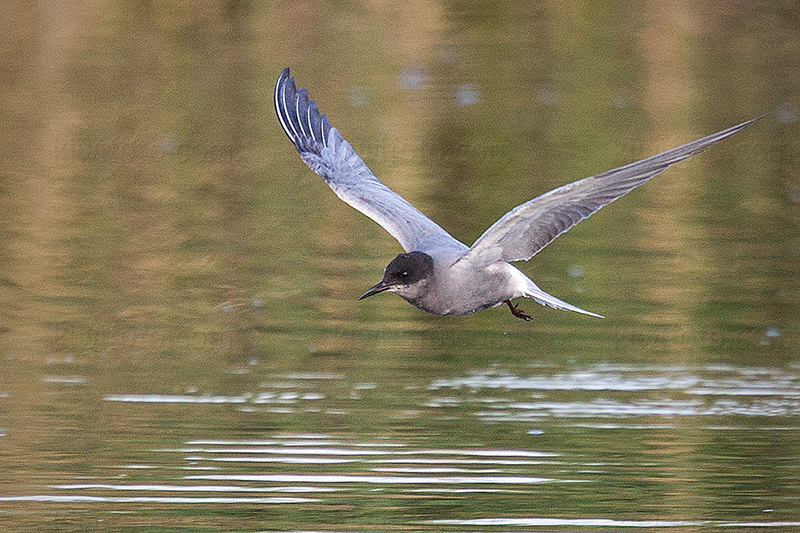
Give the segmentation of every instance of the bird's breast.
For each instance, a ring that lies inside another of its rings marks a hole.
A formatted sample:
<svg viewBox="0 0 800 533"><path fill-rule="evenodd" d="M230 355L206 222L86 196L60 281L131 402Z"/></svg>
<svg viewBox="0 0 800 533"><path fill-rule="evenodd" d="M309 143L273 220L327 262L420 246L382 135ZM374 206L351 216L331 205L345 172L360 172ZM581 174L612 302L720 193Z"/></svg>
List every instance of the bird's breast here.
<svg viewBox="0 0 800 533"><path fill-rule="evenodd" d="M506 263L497 263L484 267L477 267L459 262L454 266L452 262L435 268L434 274L425 287L411 298L406 297L407 301L418 308L434 314L455 316L469 314L499 305L506 299L518 296L516 273L523 276L517 269Z"/></svg>

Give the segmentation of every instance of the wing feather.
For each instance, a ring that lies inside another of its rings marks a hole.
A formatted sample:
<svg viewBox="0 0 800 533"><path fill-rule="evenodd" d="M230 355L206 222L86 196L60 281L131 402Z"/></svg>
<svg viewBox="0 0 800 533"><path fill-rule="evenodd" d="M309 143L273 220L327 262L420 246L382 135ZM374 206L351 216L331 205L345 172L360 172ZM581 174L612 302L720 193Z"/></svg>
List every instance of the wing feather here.
<svg viewBox="0 0 800 533"><path fill-rule="evenodd" d="M673 164L698 154L706 148L735 134L765 116L764 115L657 155L562 186L518 206L507 213L482 234L460 261L468 261L475 265L484 265L499 261L528 260L564 232L610 203L650 180Z"/></svg>
<svg viewBox="0 0 800 533"><path fill-rule="evenodd" d="M374 175L336 128L332 127L326 115L321 115L315 102L309 99L306 89L297 89L288 67L281 72L275 85L274 104L279 123L305 163L320 176L337 195L341 199L379 224L400 242L405 251L422 250L439 247L467 250L466 246L456 240L439 226L379 180Z"/></svg>

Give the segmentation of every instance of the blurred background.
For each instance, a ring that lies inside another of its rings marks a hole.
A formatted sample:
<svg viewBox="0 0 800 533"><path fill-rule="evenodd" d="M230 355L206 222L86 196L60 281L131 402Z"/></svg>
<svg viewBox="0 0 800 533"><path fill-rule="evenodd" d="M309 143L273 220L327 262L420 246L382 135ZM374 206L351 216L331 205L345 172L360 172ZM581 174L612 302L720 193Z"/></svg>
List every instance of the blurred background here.
<svg viewBox="0 0 800 533"><path fill-rule="evenodd" d="M5 2L0 47L0 502L0 524L16 531L158 528L165 530L368 530L409 527L422 531L623 527L722 528L727 521L790 530L800 519L800 275L800 9L795 1L635 2L255 2ZM657 153L773 110L776 114L667 172L573 229L520 268L549 293L608 318L600 320L517 301L534 321L520 322L503 307L462 318L431 317L389 294L357 301L401 247L377 225L343 203L301 161L275 120L271 97L276 75L287 66L378 177L468 245L508 209L555 187ZM410 451L391 460L460 464L458 479L410 469L385 477L387 466L369 462L395 448ZM232 477L205 482L187 476L186 466ZM469 467L457 461L488 451L496 454ZM529 460L504 464L498 449ZM311 493L306 502L279 496L288 492ZM309 462L305 449L330 460Z"/></svg>

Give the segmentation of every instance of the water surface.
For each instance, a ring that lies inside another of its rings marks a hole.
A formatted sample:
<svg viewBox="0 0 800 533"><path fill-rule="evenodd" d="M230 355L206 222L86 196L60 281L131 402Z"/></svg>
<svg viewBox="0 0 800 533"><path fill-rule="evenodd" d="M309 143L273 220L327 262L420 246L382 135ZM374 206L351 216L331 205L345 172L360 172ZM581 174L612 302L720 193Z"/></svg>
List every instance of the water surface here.
<svg viewBox="0 0 800 533"><path fill-rule="evenodd" d="M590 3L322 4L301 3L8 5L3 20L0 92L0 529L12 531L728 531L795 531L800 524L800 246L799 15L793 2L677 5L643 1L599 6ZM357 302L400 248L381 228L340 202L299 159L273 117L271 84L287 65L378 176L468 244L508 209L558 185L622 165L777 108L777 114L672 170L584 222L521 268L550 293L609 318L599 320L518 302L535 320L526 324L500 308L457 319L428 316L389 294Z"/></svg>

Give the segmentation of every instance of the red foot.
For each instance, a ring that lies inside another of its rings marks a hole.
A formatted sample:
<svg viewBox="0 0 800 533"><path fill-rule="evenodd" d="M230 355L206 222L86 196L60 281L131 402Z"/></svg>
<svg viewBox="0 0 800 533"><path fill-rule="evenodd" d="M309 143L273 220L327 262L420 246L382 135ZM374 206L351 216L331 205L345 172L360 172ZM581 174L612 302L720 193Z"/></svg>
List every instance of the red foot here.
<svg viewBox="0 0 800 533"><path fill-rule="evenodd" d="M509 299L504 301L509 307L513 315L518 318L522 319L526 321L530 321L531 317L523 312L520 308L512 304L512 303Z"/></svg>

